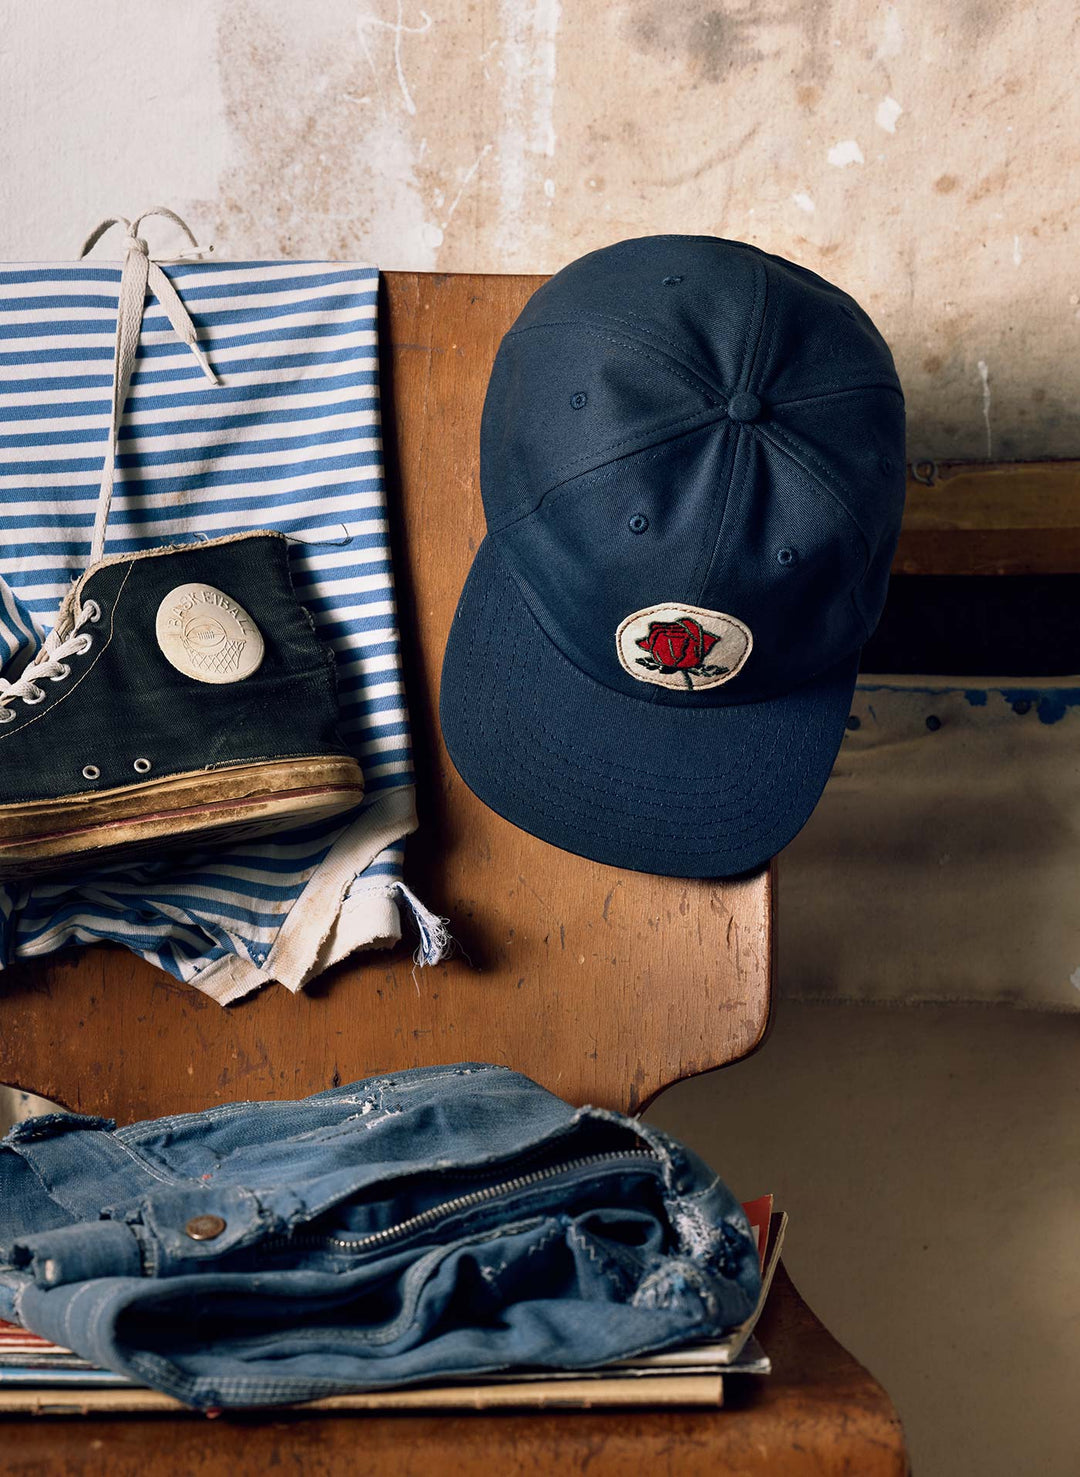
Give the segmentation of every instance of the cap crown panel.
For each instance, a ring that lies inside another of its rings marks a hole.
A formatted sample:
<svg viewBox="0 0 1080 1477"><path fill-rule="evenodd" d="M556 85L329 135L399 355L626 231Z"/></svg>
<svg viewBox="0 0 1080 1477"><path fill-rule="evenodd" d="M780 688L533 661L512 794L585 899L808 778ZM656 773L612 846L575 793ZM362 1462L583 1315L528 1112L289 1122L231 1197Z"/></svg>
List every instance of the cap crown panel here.
<svg viewBox="0 0 1080 1477"><path fill-rule="evenodd" d="M669 357L621 331L589 322L541 326L508 336L501 347L492 372L481 425L481 482L489 530L530 512L549 490L592 465L614 458L665 433L723 413L717 399L700 380Z"/></svg>

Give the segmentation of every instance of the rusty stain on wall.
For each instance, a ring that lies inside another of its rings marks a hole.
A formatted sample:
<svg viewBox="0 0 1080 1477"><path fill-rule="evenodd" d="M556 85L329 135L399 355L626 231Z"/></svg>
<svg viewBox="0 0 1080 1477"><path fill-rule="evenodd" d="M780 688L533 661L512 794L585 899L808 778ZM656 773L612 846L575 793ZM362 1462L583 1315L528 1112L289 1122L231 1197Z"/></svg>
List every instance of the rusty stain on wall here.
<svg viewBox="0 0 1080 1477"><path fill-rule="evenodd" d="M12 165L7 186L0 179L0 256L65 256L92 220L70 219L73 195L90 216L140 208L147 190L189 212L224 254L359 257L393 269L550 272L580 253L624 236L675 230L735 236L792 258L842 284L865 304L892 343L908 397L911 458L1032 457L1080 453L1080 257L1074 245L1080 208L1080 92L1072 83L1080 14L1068 0L1048 0L1038 9L970 0L805 0L619 0L600 6L581 0L233 0L193 0L167 32L170 66L156 68L153 89L118 85L162 44L163 5L105 0L90 14L74 0L52 0L65 25L48 27L32 6L10 10L0 96ZM82 114L94 124L81 153ZM42 57L16 69L29 45Z"/></svg>
<svg viewBox="0 0 1080 1477"><path fill-rule="evenodd" d="M568 0L474 0L429 13L410 0L321 3L319 34L299 35L290 0L237 0L221 6L219 59L236 159L221 181L218 232L236 250L368 256L385 266L494 271L552 271L573 256L622 236L672 230L732 235L789 256L841 283L865 303L893 345L908 396L911 456L1041 456L1080 452L1080 320L1069 298L1080 286L1069 234L1079 211L1069 180L1080 160L1080 108L1065 58L1079 28L1072 8L1052 5L1037 19L1005 5L878 5L859 0L819 0L812 5L722 4L712 0L629 0L602 8Z"/></svg>

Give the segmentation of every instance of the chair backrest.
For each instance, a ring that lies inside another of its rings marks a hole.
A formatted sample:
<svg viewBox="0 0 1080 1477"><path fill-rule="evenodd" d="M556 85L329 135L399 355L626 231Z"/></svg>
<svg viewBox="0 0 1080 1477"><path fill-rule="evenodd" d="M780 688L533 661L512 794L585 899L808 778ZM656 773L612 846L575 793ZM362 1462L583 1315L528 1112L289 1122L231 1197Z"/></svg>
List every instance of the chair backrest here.
<svg viewBox="0 0 1080 1477"><path fill-rule="evenodd" d="M226 1009L115 947L99 947L18 964L0 980L0 1080L123 1122L234 1100L300 1096L375 1073L465 1059L509 1063L571 1100L637 1110L670 1082L735 1061L760 1043L768 1021L772 966L771 872L731 882L692 882L619 871L570 856L517 830L477 801L458 778L438 738L437 695L443 648L461 585L485 529L479 488L478 425L487 380L497 344L541 278L391 273L384 276L381 309L383 414L407 686L416 755L421 825L407 847L406 877L428 905L446 915L460 947L437 968L414 968L409 937L393 952L360 955L333 968L298 998L277 986Z"/></svg>

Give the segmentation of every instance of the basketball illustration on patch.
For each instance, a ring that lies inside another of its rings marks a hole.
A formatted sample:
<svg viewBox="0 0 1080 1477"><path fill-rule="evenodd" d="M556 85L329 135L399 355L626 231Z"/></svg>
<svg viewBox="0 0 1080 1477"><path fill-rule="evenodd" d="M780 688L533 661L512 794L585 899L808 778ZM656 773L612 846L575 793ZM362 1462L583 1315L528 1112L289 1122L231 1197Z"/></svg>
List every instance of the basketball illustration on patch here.
<svg viewBox="0 0 1080 1477"><path fill-rule="evenodd" d="M170 591L161 602L157 612L155 632L159 647L169 662L184 675L208 684L225 684L243 680L257 670L263 659L265 647L262 635L247 611L234 600L216 587L202 584L184 584Z"/></svg>
<svg viewBox="0 0 1080 1477"><path fill-rule="evenodd" d="M616 644L621 667L637 680L680 691L705 691L730 681L743 668L753 646L752 632L741 620L729 614L681 604L651 606L625 617L616 631Z"/></svg>

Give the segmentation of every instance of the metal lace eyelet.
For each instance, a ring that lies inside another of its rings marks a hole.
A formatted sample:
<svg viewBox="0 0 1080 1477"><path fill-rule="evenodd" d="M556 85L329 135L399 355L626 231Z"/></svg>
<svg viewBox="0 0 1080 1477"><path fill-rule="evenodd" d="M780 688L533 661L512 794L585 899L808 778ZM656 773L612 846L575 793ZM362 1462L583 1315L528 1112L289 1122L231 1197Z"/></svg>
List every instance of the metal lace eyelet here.
<svg viewBox="0 0 1080 1477"><path fill-rule="evenodd" d="M35 684L31 684L26 693L21 696L24 703L30 706L36 705L45 700L46 692Z"/></svg>
<svg viewBox="0 0 1080 1477"><path fill-rule="evenodd" d="M68 663L60 663L57 668L56 672L49 674L49 680L56 682L62 681L70 676L71 669Z"/></svg>
<svg viewBox="0 0 1080 1477"><path fill-rule="evenodd" d="M97 624L101 618L101 609L99 603L92 599L84 603L81 608L86 617L91 624Z"/></svg>
<svg viewBox="0 0 1080 1477"><path fill-rule="evenodd" d="M80 643L77 649L79 655L86 655L93 646L93 637L88 633L82 633L77 639Z"/></svg>
<svg viewBox="0 0 1080 1477"><path fill-rule="evenodd" d="M0 707L0 724L6 724L14 721L16 714L14 710L6 706Z"/></svg>
<svg viewBox="0 0 1080 1477"><path fill-rule="evenodd" d="M151 761L144 757L138 757L133 762L133 767L135 771L141 774L148 772L151 768Z"/></svg>
<svg viewBox="0 0 1080 1477"><path fill-rule="evenodd" d="M101 771L97 765L89 764L84 766L81 772L83 777L88 780L97 780L100 776Z"/></svg>

